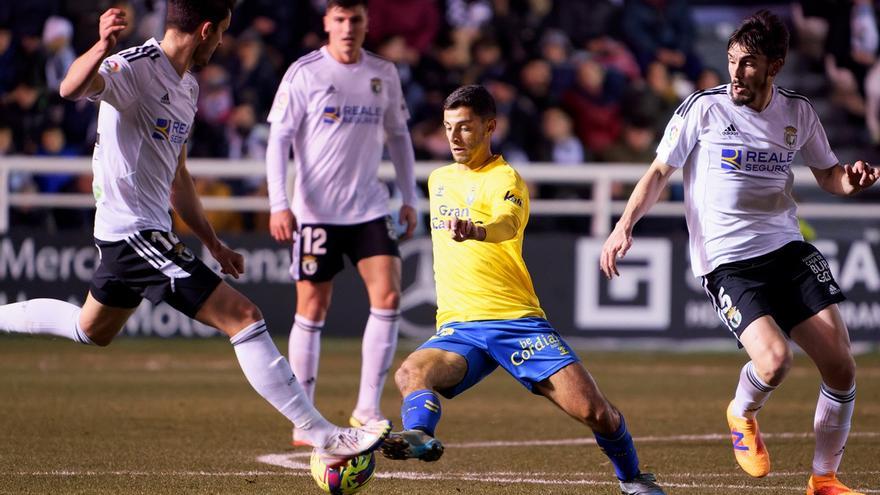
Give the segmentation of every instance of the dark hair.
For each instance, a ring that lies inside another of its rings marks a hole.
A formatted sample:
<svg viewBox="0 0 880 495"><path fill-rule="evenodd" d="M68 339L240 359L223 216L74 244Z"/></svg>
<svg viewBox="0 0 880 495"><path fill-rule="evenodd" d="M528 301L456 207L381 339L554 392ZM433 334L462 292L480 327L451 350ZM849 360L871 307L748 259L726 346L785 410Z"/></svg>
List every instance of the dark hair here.
<svg viewBox="0 0 880 495"><path fill-rule="evenodd" d="M494 118L496 115L496 108L495 101L493 97L486 88L480 85L466 85L458 88L449 95L444 102L443 110L448 110L463 107L471 108L477 115L483 119Z"/></svg>
<svg viewBox="0 0 880 495"><path fill-rule="evenodd" d="M200 24L207 21L216 24L222 22L230 13L237 0L167 0L166 28L173 28L183 32L194 33Z"/></svg>
<svg viewBox="0 0 880 495"><path fill-rule="evenodd" d="M770 60L785 59L789 43L789 33L787 28L780 18L767 10L762 9L744 20L740 26L731 34L728 43L728 51L733 44L738 44L751 54L763 54Z"/></svg>
<svg viewBox="0 0 880 495"><path fill-rule="evenodd" d="M367 0L330 0L327 2L326 11L329 11L332 7L337 7L345 9L350 9L358 6L362 6L367 9Z"/></svg>

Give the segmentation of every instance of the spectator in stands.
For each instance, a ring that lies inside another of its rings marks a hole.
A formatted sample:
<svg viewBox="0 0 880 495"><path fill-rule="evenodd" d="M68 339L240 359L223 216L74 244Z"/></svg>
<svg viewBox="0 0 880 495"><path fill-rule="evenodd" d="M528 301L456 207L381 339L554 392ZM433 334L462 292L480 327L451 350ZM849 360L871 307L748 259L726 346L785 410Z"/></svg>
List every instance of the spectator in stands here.
<svg viewBox="0 0 880 495"><path fill-rule="evenodd" d="M46 122L47 118L46 110L48 106L48 98L44 91L33 84L28 82L21 82L10 92L5 95L2 102L2 113L9 116L14 138L15 148L20 152L27 154L35 154L39 147L40 133Z"/></svg>
<svg viewBox="0 0 880 495"><path fill-rule="evenodd" d="M602 36L589 40L586 44L588 53L599 63L605 68L625 77L627 81L638 81L642 76L642 72L635 57L625 44L615 39L608 36Z"/></svg>
<svg viewBox="0 0 880 495"><path fill-rule="evenodd" d="M503 77L507 69L507 66L501 46L493 35L485 35L475 40L471 49L471 64L466 70L462 82L466 84L474 84L485 79L493 79Z"/></svg>
<svg viewBox="0 0 880 495"><path fill-rule="evenodd" d="M525 63L520 71L520 80L518 85L521 89L521 95L530 100L533 105L539 109L546 108L555 103L558 95L551 92L552 82L552 66L547 60L536 58Z"/></svg>
<svg viewBox="0 0 880 495"><path fill-rule="evenodd" d="M77 155L76 150L68 145L62 129L52 126L42 130L39 149L36 154L40 156L57 157L72 157ZM41 192L50 192L54 193L64 191L75 179L75 174L57 173L53 174L38 174L35 178Z"/></svg>
<svg viewBox="0 0 880 495"><path fill-rule="evenodd" d="M419 60L419 54L408 46L404 38L400 34L386 38L376 49L376 53L380 56L391 61L395 64L400 78L404 96L408 108L415 109L422 105L425 97L425 90L416 79L415 66Z"/></svg>
<svg viewBox="0 0 880 495"><path fill-rule="evenodd" d="M493 19L493 8L490 1L486 0L447 0L445 16L447 22L453 29L458 30L462 29L471 30L478 32Z"/></svg>
<svg viewBox="0 0 880 495"><path fill-rule="evenodd" d="M542 36L540 40L540 50L541 58L551 65L551 78L550 93L560 95L566 90L574 84L575 76L574 66L571 62L571 44L569 39L565 32L555 29L548 29Z"/></svg>
<svg viewBox="0 0 880 495"><path fill-rule="evenodd" d="M618 139L600 155L600 161L619 163L641 164L652 161L655 155L656 135L651 119L635 116L623 123L622 131Z"/></svg>
<svg viewBox="0 0 880 495"><path fill-rule="evenodd" d="M523 148L519 141L511 137L511 121L509 116L500 113L496 115L496 127L491 139L491 148L504 157L506 161L512 164L521 164L529 162L529 156ZM532 141L537 141L533 138Z"/></svg>
<svg viewBox="0 0 880 495"><path fill-rule="evenodd" d="M451 154L443 125L439 120L424 120L412 126L411 133L416 160L441 161L447 161L451 158Z"/></svg>
<svg viewBox="0 0 880 495"><path fill-rule="evenodd" d="M565 166L572 166L581 165L585 160L585 152L582 144L578 138L574 135L572 118L565 110L557 106L552 106L543 111L542 118L542 135L540 153L536 157L537 161L554 163Z"/></svg>
<svg viewBox="0 0 880 495"><path fill-rule="evenodd" d="M695 83L695 89L698 91L712 88L722 84L721 77L718 71L707 67L702 70Z"/></svg>
<svg viewBox="0 0 880 495"><path fill-rule="evenodd" d="M871 67L877 60L878 47L880 38L872 0L851 0L840 5L835 4L824 12L828 19L829 27L826 43L827 55L825 61L826 73L833 87L832 101L854 115L859 116L864 115L865 79Z"/></svg>
<svg viewBox="0 0 880 495"><path fill-rule="evenodd" d="M620 115L619 97L617 84L607 84L607 71L596 61L589 57L584 57L578 63L576 84L562 96L562 104L573 116L577 135L591 153L601 153L615 141L620 133L622 125Z"/></svg>
<svg viewBox="0 0 880 495"><path fill-rule="evenodd" d="M46 54L45 78L48 91L57 92L61 81L76 57L71 45L73 30L71 22L65 18L57 16L47 18L42 35L43 48Z"/></svg>
<svg viewBox="0 0 880 495"><path fill-rule="evenodd" d="M268 126L264 124L261 118L258 123L256 109L250 104L246 103L237 106L231 113L227 126L227 141L229 145L228 158L236 160L242 159L261 160L265 159L266 144L268 137Z"/></svg>
<svg viewBox="0 0 880 495"><path fill-rule="evenodd" d="M262 121L267 116L272 103L272 99L277 83L276 71L265 55L264 46L258 34L254 31L245 31L237 39L235 45L237 57L233 59L233 65L230 70L233 79L232 84L234 99L238 104L246 103L251 105Z"/></svg>
<svg viewBox="0 0 880 495"><path fill-rule="evenodd" d="M498 126L504 128L496 131L492 142L494 149L502 151L509 162L523 163L529 160L519 155L524 152L531 157L540 141L535 137L540 136L540 109L528 98L521 95L518 88L513 82L506 79L487 80L483 84L489 91L495 100L498 118ZM516 153L516 156L508 156L507 152Z"/></svg>
<svg viewBox="0 0 880 495"><path fill-rule="evenodd" d="M696 80L703 66L694 51L695 33L694 23L687 0L627 0L624 4L622 15L622 26L625 38L632 49L644 72L652 62L659 61L672 71L681 71L691 80Z"/></svg>
<svg viewBox="0 0 880 495"><path fill-rule="evenodd" d="M565 33L576 49L586 48L588 41L606 36L616 36L616 18L619 13L619 8L614 5L621 3L618 1L604 0L555 0L546 23L551 27L559 29Z"/></svg>
<svg viewBox="0 0 880 495"><path fill-rule="evenodd" d="M12 90L18 80L16 70L16 46L12 31L7 27L0 25L0 98L5 93Z"/></svg>
<svg viewBox="0 0 880 495"><path fill-rule="evenodd" d="M189 156L218 157L226 156L228 152L226 140L226 123L234 107L234 100L228 72L220 65L212 63L206 66L199 74L200 90L192 145Z"/></svg>
<svg viewBox="0 0 880 495"><path fill-rule="evenodd" d="M370 0L368 4L369 20L369 30L367 34L367 39L370 44L376 45L389 36L400 35L406 40L406 44L422 56L428 54L439 30L441 18L439 8L435 0Z"/></svg>

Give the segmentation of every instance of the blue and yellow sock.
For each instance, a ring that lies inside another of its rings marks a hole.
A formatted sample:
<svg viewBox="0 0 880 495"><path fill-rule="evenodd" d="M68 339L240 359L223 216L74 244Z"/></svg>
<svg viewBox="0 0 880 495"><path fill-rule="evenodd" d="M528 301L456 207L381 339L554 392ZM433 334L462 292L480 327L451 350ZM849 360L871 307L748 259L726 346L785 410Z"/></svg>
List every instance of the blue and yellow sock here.
<svg viewBox="0 0 880 495"><path fill-rule="evenodd" d="M623 481L629 480L640 474L638 456L631 436L626 427L625 421L622 415L620 415L620 425L617 431L607 437L603 436L596 432L593 432L598 445L613 464L617 478Z"/></svg>
<svg viewBox="0 0 880 495"><path fill-rule="evenodd" d="M441 417L441 408L439 399L435 393L430 390L424 389L413 392L404 398L401 410L401 416L404 430L409 430L414 429L423 431L429 435L434 436L435 428Z"/></svg>

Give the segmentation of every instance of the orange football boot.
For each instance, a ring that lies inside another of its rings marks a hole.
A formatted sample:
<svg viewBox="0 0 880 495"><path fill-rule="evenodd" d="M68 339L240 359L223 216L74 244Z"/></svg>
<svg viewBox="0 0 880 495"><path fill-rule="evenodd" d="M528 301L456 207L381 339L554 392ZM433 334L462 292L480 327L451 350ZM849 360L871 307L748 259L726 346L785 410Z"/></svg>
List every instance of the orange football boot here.
<svg viewBox="0 0 880 495"><path fill-rule="evenodd" d="M740 466L745 472L754 477L765 477L770 471L770 459L769 454L762 439L756 419L748 419L732 415L732 409L733 401L731 401L726 413L731 435L735 457Z"/></svg>
<svg viewBox="0 0 880 495"><path fill-rule="evenodd" d="M813 474L809 480L806 495L865 495L849 488L838 480L835 473L833 473L823 476Z"/></svg>

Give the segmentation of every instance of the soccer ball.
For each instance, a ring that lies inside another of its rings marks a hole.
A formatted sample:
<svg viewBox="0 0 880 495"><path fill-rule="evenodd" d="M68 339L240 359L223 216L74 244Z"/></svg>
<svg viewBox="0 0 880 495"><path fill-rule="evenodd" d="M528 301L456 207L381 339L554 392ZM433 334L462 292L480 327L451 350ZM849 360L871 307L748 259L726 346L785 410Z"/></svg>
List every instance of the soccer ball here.
<svg viewBox="0 0 880 495"><path fill-rule="evenodd" d="M367 485L374 475L376 462L374 453L372 452L352 458L347 464L337 468L331 468L322 462L317 450L313 450L310 461L311 473L318 486L323 490L333 495L350 495L359 491Z"/></svg>

